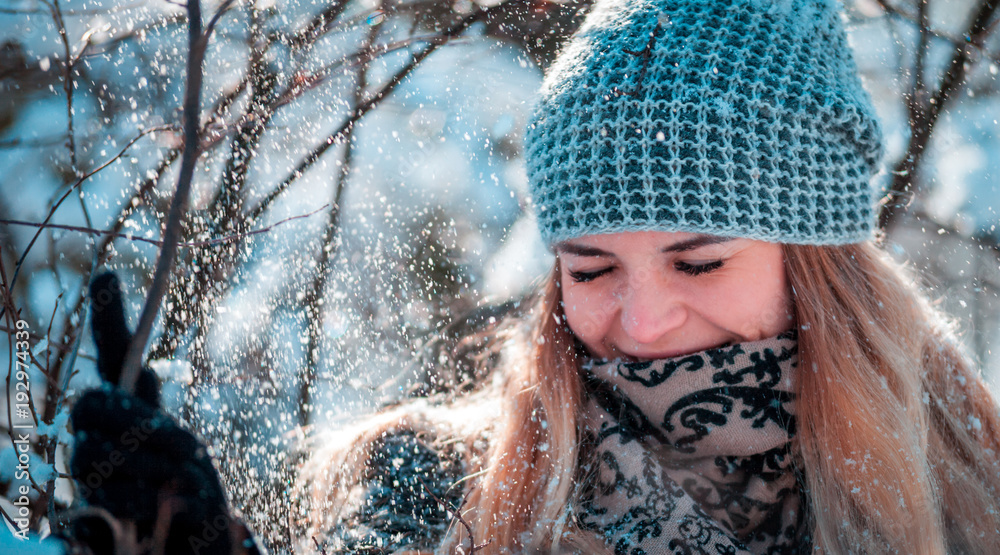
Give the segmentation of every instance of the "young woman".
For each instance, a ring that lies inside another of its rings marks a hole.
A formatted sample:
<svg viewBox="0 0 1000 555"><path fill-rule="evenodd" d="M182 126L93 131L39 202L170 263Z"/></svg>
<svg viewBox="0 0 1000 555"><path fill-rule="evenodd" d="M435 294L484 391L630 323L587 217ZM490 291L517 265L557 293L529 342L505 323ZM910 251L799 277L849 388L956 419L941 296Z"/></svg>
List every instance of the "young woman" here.
<svg viewBox="0 0 1000 555"><path fill-rule="evenodd" d="M525 141L529 179L542 235L556 254L555 266L529 314L496 334L502 361L450 395L404 403L320 441L301 482L303 549L318 545L331 552L427 552L461 548L486 553L558 552L671 553L1000 553L1000 421L998 405L942 316L933 309L908 275L873 244L873 197L869 183L881 155L880 129L851 57L832 1L607 0L598 4L549 72Z"/></svg>
<svg viewBox="0 0 1000 555"><path fill-rule="evenodd" d="M873 196L868 182L878 167L882 138L869 100L860 83L832 0L600 0L549 72L525 139L528 175L540 231L556 255L555 267L524 314L491 333L496 353L461 381L441 372L437 395L406 401L317 441L294 492L301 504L292 515L299 552L348 553L478 552L689 553L1000 553L1000 408L975 368L959 350L953 332L904 271L873 244ZM197 442L164 424L174 441L156 440L189 474L171 478L169 464L159 481L139 480L154 495L169 483L205 514L183 519L183 535L157 523L157 503L139 503L146 528L185 546L205 521L219 521L219 550L246 544ZM114 443L99 441L110 416L136 403L108 391L88 394L73 412L74 427L83 433L72 468L81 483ZM136 500L100 493L92 503L117 516L134 514ZM84 524L79 535L103 536Z"/></svg>

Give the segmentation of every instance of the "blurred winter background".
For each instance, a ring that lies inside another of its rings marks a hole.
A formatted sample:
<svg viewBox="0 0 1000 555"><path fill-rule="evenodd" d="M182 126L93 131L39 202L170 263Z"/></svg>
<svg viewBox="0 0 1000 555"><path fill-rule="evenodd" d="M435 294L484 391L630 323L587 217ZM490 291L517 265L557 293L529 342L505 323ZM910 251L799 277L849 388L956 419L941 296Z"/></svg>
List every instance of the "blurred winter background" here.
<svg viewBox="0 0 1000 555"><path fill-rule="evenodd" d="M146 357L166 381L168 409L204 436L220 456L223 475L253 528L273 547L288 537L281 511L293 461L290 447L310 427L327 427L405 395L421 382L423 369L458 336L511 309L552 264L526 211L526 180L521 148L522 129L545 66L585 13L589 1L434 0L243 0L226 5L206 52L200 154L179 258ZM159 0L0 0L0 258L4 271L0 325L12 338L18 316L29 324L34 418L31 470L32 529L43 531L74 496L65 472L66 399L98 383L83 291L97 268L115 269L125 286L134 327L156 264L159 237L177 181L183 137L180 128L187 50L187 19L183 4ZM953 315L995 389L1000 378L998 323L1000 319L1000 184L1000 27L997 2L982 0L847 0L846 16L856 57L886 128L888 152L880 186L894 193L882 220L891 252L920 269L936 299ZM9 416L0 419L0 493L12 498L19 485ZM2 359L14 361L13 342L0 344ZM15 507L0 497L7 525ZM207 22L222 2L206 1Z"/></svg>

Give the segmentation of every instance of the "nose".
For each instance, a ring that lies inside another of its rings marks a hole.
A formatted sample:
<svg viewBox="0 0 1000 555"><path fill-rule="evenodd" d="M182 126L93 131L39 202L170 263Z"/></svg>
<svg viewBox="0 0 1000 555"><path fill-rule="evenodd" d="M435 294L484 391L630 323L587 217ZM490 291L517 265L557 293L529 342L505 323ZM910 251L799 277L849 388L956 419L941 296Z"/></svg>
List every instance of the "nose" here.
<svg viewBox="0 0 1000 555"><path fill-rule="evenodd" d="M668 283L662 283L654 277L641 276L630 281L628 288L623 295L621 309L621 326L626 335L637 344L651 345L656 343L665 336L681 327L687 319L687 310L674 289Z"/></svg>

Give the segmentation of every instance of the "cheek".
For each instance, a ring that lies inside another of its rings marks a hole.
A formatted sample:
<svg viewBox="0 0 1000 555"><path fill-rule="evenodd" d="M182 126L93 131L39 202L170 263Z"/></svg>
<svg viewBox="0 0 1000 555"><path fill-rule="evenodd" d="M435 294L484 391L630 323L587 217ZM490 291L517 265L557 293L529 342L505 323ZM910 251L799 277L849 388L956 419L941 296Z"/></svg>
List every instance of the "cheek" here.
<svg viewBox="0 0 1000 555"><path fill-rule="evenodd" d="M765 299L760 299L758 304L755 308L757 315L755 328L757 339L774 336L792 327L793 323L793 315L790 299L787 294L780 294L776 292L772 297Z"/></svg>
<svg viewBox="0 0 1000 555"><path fill-rule="evenodd" d="M570 286L563 291L563 307L568 325L573 333L583 342L589 346L600 342L609 326L610 321L614 316L617 304L612 296L599 291L595 291L593 287Z"/></svg>
<svg viewBox="0 0 1000 555"><path fill-rule="evenodd" d="M720 315L730 320L728 328L735 331L748 340L757 340L776 335L792 327L792 307L791 296L786 283L783 265L759 268L755 275L730 291L728 307L721 309ZM746 283L755 284L747 288Z"/></svg>

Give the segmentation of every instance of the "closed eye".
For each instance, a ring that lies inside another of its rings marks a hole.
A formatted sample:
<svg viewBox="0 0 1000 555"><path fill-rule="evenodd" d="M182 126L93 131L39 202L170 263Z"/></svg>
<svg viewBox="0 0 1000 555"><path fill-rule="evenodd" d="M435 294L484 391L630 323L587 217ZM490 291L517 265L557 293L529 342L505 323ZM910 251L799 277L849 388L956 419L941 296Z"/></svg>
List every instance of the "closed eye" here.
<svg viewBox="0 0 1000 555"><path fill-rule="evenodd" d="M587 282L591 281L611 271L613 268L609 267L604 269L592 272L568 271L568 273L573 280L578 283Z"/></svg>
<svg viewBox="0 0 1000 555"><path fill-rule="evenodd" d="M709 273L723 267L725 261L721 260L718 260L701 264L692 264L678 260L674 265L675 269L691 276L696 276Z"/></svg>
<svg viewBox="0 0 1000 555"><path fill-rule="evenodd" d="M717 260L705 263L696 264L680 261L674 263L675 269L691 276L697 276L709 273L724 267L724 260ZM599 270L590 272L576 271L569 270L568 273L573 280L578 283L590 282L612 271L614 267L610 267Z"/></svg>

